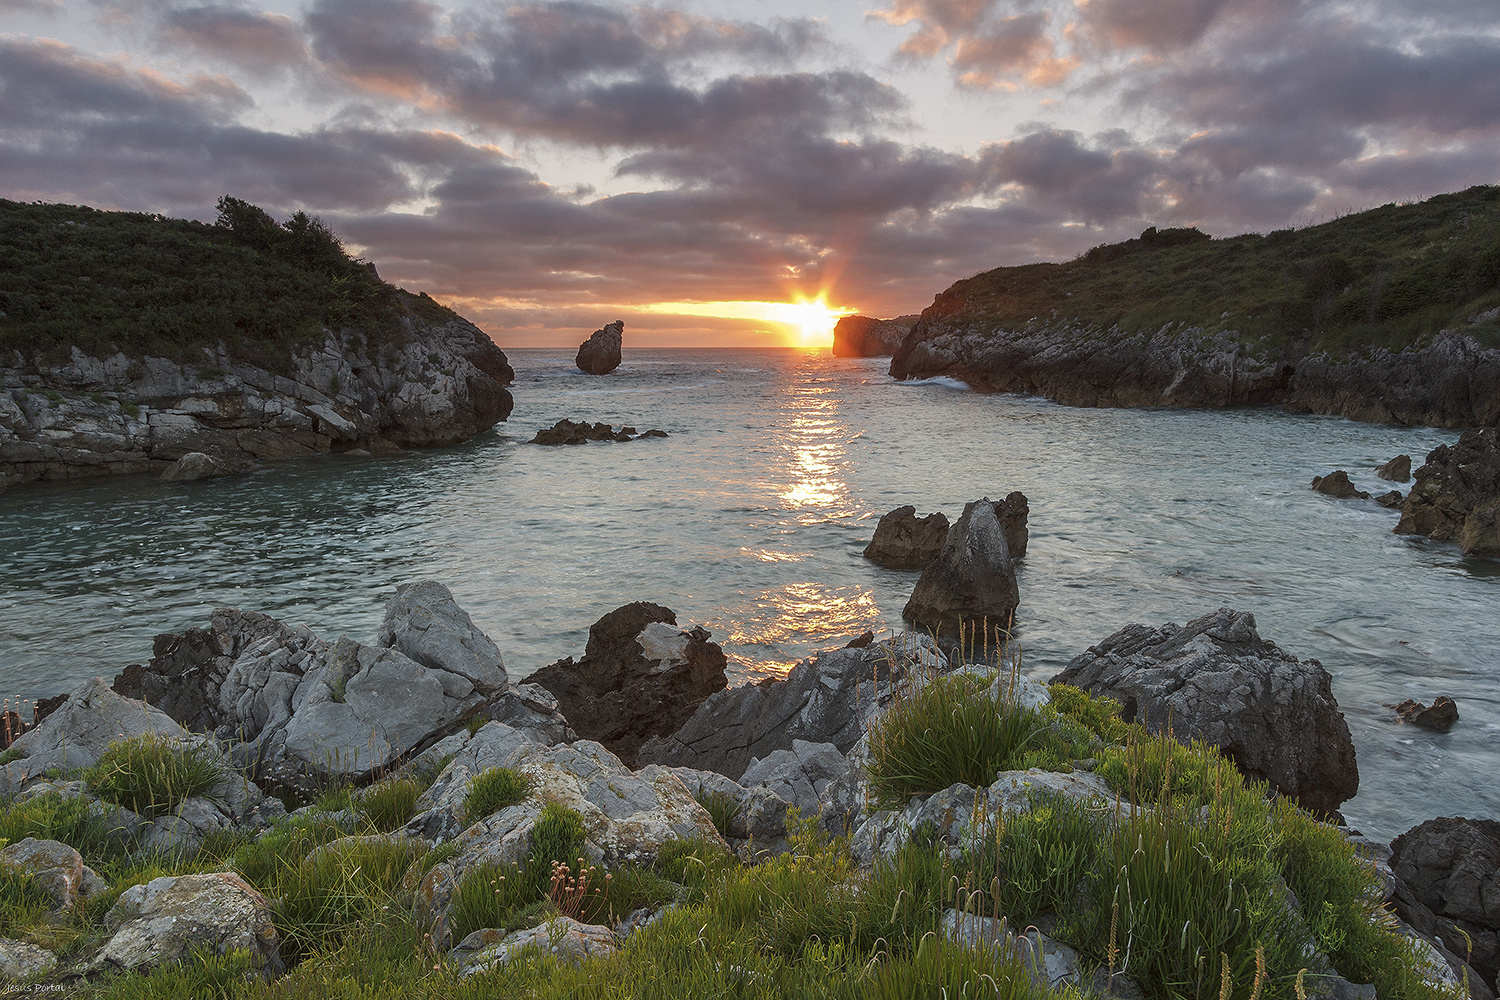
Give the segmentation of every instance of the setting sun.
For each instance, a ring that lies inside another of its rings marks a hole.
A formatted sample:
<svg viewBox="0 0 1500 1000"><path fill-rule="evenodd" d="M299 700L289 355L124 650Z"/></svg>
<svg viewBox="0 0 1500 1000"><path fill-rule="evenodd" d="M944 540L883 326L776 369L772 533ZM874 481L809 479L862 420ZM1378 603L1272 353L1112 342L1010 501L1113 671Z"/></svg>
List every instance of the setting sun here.
<svg viewBox="0 0 1500 1000"><path fill-rule="evenodd" d="M831 344L834 326L841 317L854 313L853 309L829 307L824 295L814 299L802 299L792 302L746 301L697 302L665 302L649 306L645 311L657 314L695 316L766 321L790 328L791 342L797 346L822 347Z"/></svg>

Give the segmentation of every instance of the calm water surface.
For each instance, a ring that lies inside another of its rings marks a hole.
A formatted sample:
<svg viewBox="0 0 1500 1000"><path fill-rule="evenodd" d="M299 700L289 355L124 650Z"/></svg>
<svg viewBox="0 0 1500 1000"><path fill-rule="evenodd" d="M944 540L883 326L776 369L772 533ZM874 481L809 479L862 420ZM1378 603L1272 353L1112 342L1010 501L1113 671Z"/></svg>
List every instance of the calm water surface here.
<svg viewBox="0 0 1500 1000"><path fill-rule="evenodd" d="M236 606L371 642L396 584L422 578L440 579L501 647L513 678L583 649L590 623L626 601L651 600L673 607L682 623L704 623L729 652L737 679L763 676L867 629L895 628L916 575L873 567L860 556L880 514L904 503L956 517L965 501L1021 489L1031 500L1031 544L1020 574L1020 632L1027 672L1044 680L1075 655L1129 622L1183 622L1224 605L1254 612L1264 636L1327 667L1358 747L1362 791L1343 811L1368 833L1389 838L1433 814L1500 817L1500 561L1463 557L1455 546L1392 536L1396 515L1370 502L1333 501L1306 488L1312 476L1343 467L1363 490L1385 491L1372 469L1399 452L1420 457L1456 432L1375 426L1268 411L1196 412L1074 409L1031 398L977 395L942 380L898 385L879 359L831 359L825 352L640 350L607 379L577 374L570 351L514 351L516 409L508 424L461 447L383 459L331 458L270 464L245 477L178 485L142 477L12 488L0 501L0 694L35 699L150 658L153 635L206 624L213 607ZM530 436L564 416L665 429L670 438L561 448L527 445ZM1446 737L1393 724L1389 703L1449 693L1463 716Z"/></svg>

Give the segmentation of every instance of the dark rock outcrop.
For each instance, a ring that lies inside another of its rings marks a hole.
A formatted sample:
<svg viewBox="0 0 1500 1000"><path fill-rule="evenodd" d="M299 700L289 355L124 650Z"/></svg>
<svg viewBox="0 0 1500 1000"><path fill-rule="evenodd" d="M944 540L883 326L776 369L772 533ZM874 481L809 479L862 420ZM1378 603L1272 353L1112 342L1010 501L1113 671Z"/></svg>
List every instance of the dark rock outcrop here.
<svg viewBox="0 0 1500 1000"><path fill-rule="evenodd" d="M1009 631L1019 599L1013 562L1006 537L997 516L996 505L986 498L967 504L963 513L950 529L938 557L926 566L903 610L903 617L943 637L958 638L982 627L993 634Z"/></svg>
<svg viewBox="0 0 1500 1000"><path fill-rule="evenodd" d="M579 445L592 441L630 441L638 438L657 437L667 437L668 433L654 428L640 433L632 426L624 425L617 432L611 425L599 422L590 424L585 421L575 421L564 418L551 427L540 430L530 442L548 446Z"/></svg>
<svg viewBox="0 0 1500 1000"><path fill-rule="evenodd" d="M1457 541L1465 554L1500 557L1500 428L1489 427L1464 432L1454 446L1441 445L1428 454L1426 463L1415 473L1416 482L1406 499L1400 521L1394 530L1397 534L1420 534L1437 541Z"/></svg>
<svg viewBox="0 0 1500 1000"><path fill-rule="evenodd" d="M1411 460L1410 456L1403 454L1394 458L1376 470L1377 476L1388 481L1403 483L1409 482L1411 478Z"/></svg>
<svg viewBox="0 0 1500 1000"><path fill-rule="evenodd" d="M119 473L192 473L191 478L239 470L258 460L360 450L385 454L405 448L457 444L507 418L514 402L507 388L515 376L503 352L476 326L458 318L436 326L412 317L399 337L376 346L360 333L329 334L324 343L289 355L285 374L264 370L221 351L196 365L152 357L89 357L76 350L64 365L14 355L0 362L0 483ZM195 459L179 464L194 452L209 460Z"/></svg>
<svg viewBox="0 0 1500 1000"><path fill-rule="evenodd" d="M878 565L894 569L913 570L922 569L938 555L949 532L949 522L943 513L937 512L918 519L915 506L907 505L891 511L881 517L870 542L864 550L863 556Z"/></svg>
<svg viewBox="0 0 1500 1000"><path fill-rule="evenodd" d="M1183 742L1196 737L1219 747L1248 777L1268 782L1271 788L1316 812L1332 813L1358 790L1358 771L1349 729L1331 691L1331 677L1316 660L1301 661L1258 635L1253 615L1223 608L1180 627L1170 623L1158 629L1132 623L1074 659L1054 679L1122 702L1124 720L1141 722L1154 733L1169 727Z"/></svg>
<svg viewBox="0 0 1500 1000"><path fill-rule="evenodd" d="M915 320L916 316L905 316L890 320L881 320L863 316L855 315L840 318L835 325L832 352L834 357L866 357L891 356L909 332Z"/></svg>
<svg viewBox="0 0 1500 1000"><path fill-rule="evenodd" d="M1456 704L1447 696L1438 696L1430 706L1424 705L1413 699L1408 699L1396 706L1397 714L1403 721L1431 731L1443 733L1448 732L1457 721L1459 716Z"/></svg>
<svg viewBox="0 0 1500 1000"><path fill-rule="evenodd" d="M584 655L578 662L568 657L531 674L524 682L545 688L557 698L560 710L580 737L602 743L628 765L632 765L642 743L654 736L668 736L682 726L705 699L726 686L726 657L701 626L686 631L676 628L676 614L665 606L637 601L608 613L591 626Z"/></svg>
<svg viewBox="0 0 1500 1000"><path fill-rule="evenodd" d="M1018 491L1012 491L1003 500L993 503L996 516L1006 540L1012 560L1025 558L1029 540L1028 520L1029 514L1029 504L1025 495Z"/></svg>
<svg viewBox="0 0 1500 1000"><path fill-rule="evenodd" d="M589 339L580 346L576 356L575 363L580 370L593 375L605 375L615 370L621 362L621 355L623 336L623 320L618 320L594 332Z"/></svg>
<svg viewBox="0 0 1500 1000"><path fill-rule="evenodd" d="M1373 497L1374 501L1383 507L1393 509L1399 509L1404 505L1405 497L1400 491L1394 490Z"/></svg>
<svg viewBox="0 0 1500 1000"><path fill-rule="evenodd" d="M1390 867L1397 881L1394 900L1397 914L1419 932L1438 939L1447 951L1461 960L1467 957L1478 985L1494 984L1500 974L1500 821L1457 818L1436 818L1422 823L1393 840Z"/></svg>
<svg viewBox="0 0 1500 1000"><path fill-rule="evenodd" d="M1370 494L1359 490L1353 486L1344 470L1336 470L1325 476L1315 477L1311 483L1311 488L1320 493L1340 499L1370 499Z"/></svg>

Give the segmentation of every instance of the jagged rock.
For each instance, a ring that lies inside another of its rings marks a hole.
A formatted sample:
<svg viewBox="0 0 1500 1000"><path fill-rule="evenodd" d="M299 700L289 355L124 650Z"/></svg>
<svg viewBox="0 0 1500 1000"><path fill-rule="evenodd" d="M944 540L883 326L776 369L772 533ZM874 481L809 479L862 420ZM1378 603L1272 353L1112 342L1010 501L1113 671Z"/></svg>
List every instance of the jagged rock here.
<svg viewBox="0 0 1500 1000"><path fill-rule="evenodd" d="M505 692L508 686L507 677L500 651L492 640L474 625L469 615L458 606L448 588L438 582L429 580L399 585L388 606L377 640L379 645L394 649L425 667L441 670L467 678L478 692L487 696Z"/></svg>
<svg viewBox="0 0 1500 1000"><path fill-rule="evenodd" d="M181 960L189 951L202 950L221 956L235 949L249 953L253 967L268 979L280 974L284 967L278 953L279 940L267 899L234 873L213 874L166 876L126 889L105 919L111 935L95 961L96 967L108 964L127 969L138 969Z"/></svg>
<svg viewBox="0 0 1500 1000"><path fill-rule="evenodd" d="M888 321L857 315L843 316L835 324L831 354L836 357L866 357L891 356L898 348L911 328L916 316L903 316Z"/></svg>
<svg viewBox="0 0 1500 1000"><path fill-rule="evenodd" d="M1429 707L1411 699L1405 700L1396 707L1397 715L1405 722L1436 732L1448 732L1460 717L1455 703L1447 696L1438 696Z"/></svg>
<svg viewBox="0 0 1500 1000"><path fill-rule="evenodd" d="M1447 951L1461 960L1466 956L1476 975L1470 978L1473 985L1493 984L1500 975L1500 821L1438 817L1421 823L1392 841L1391 867L1397 881L1394 900L1397 914L1423 935L1437 939Z"/></svg>
<svg viewBox="0 0 1500 1000"><path fill-rule="evenodd" d="M474 948L485 940L486 931L477 931L467 937L450 955L458 958L461 964L460 979L502 968L522 949L539 946L546 952L563 961L580 961L588 958L608 956L617 950L617 939L614 931L607 927L582 923L567 916L559 916L545 924L525 930L516 931L504 936L497 942Z"/></svg>
<svg viewBox="0 0 1500 1000"><path fill-rule="evenodd" d="M1454 446L1441 445L1428 454L1426 463L1415 473L1416 482L1406 499L1395 533L1424 535L1436 541L1457 540L1465 554L1500 557L1500 428L1489 427L1464 432Z"/></svg>
<svg viewBox="0 0 1500 1000"><path fill-rule="evenodd" d="M794 740L832 744L844 754L861 738L869 714L890 700L892 681L899 682L914 666L931 670L946 666L946 660L931 639L918 633L906 633L864 648L830 650L798 663L783 680L766 679L712 694L674 735L647 741L637 755L637 763L659 763L715 772L736 778L743 775L753 757L765 758L778 749L791 749Z"/></svg>
<svg viewBox="0 0 1500 1000"><path fill-rule="evenodd" d="M578 368L591 375L605 375L615 370L621 362L621 354L624 324L622 320L618 320L594 332L588 340L580 346L575 361Z"/></svg>
<svg viewBox="0 0 1500 1000"><path fill-rule="evenodd" d="M1411 480L1411 459L1409 455L1402 454L1394 458L1376 470L1376 474L1379 478L1394 482L1405 483Z"/></svg>
<svg viewBox="0 0 1500 1000"><path fill-rule="evenodd" d="M186 739L189 735L177 722L155 707L116 694L102 678L94 678L71 692L62 706L12 744L12 750L22 756L5 767L18 786L52 768L84 768L94 765L112 741L151 733Z"/></svg>
<svg viewBox="0 0 1500 1000"><path fill-rule="evenodd" d="M790 748L773 751L763 760L753 758L740 779L740 784L750 788L760 785L768 788L779 797L797 808L802 816L808 818L817 817L821 811L823 797L829 786L850 769L851 761L831 743L814 744L795 738Z"/></svg>
<svg viewBox="0 0 1500 1000"><path fill-rule="evenodd" d="M1311 483L1311 488L1320 493L1341 499L1370 499L1370 493L1358 490L1353 486L1344 470L1335 470L1327 475L1314 478Z"/></svg>
<svg viewBox="0 0 1500 1000"><path fill-rule="evenodd" d="M46 975L58 966L56 956L51 952L26 942L4 938L0 938L0 982L27 980Z"/></svg>
<svg viewBox="0 0 1500 1000"><path fill-rule="evenodd" d="M1012 491L1002 500L993 504L996 516L1006 540L1012 560L1025 558L1029 540L1028 520L1029 508L1027 497L1019 491Z"/></svg>
<svg viewBox="0 0 1500 1000"><path fill-rule="evenodd" d="M248 463L233 464L229 461L199 452L190 452L168 466L163 472L161 478L171 482L192 481L225 476L244 469Z"/></svg>
<svg viewBox="0 0 1500 1000"><path fill-rule="evenodd" d="M505 693L492 697L485 707L485 714L490 720L504 723L514 729L524 731L537 742L547 745L576 741L579 737L560 710L556 697L538 684L522 683L511 687Z"/></svg>
<svg viewBox="0 0 1500 1000"><path fill-rule="evenodd" d="M624 425L617 431L609 424L597 422L592 425L585 421L575 421L565 418L550 427L540 430L530 442L546 446L581 445L591 441L614 441L625 442L641 438L670 436L666 432L656 429L638 432L635 427Z"/></svg>
<svg viewBox="0 0 1500 1000"><path fill-rule="evenodd" d="M1052 681L1076 685L1093 694L1111 697L1122 703L1122 719L1142 722L1153 733L1168 728L1183 742L1198 737L1220 748L1248 777L1265 781L1309 810L1331 814L1358 789L1358 772L1349 729L1332 694L1330 676L1316 660L1301 661L1258 635L1253 615L1224 608L1180 626L1170 623L1158 629L1131 624L1072 660Z"/></svg>
<svg viewBox="0 0 1500 1000"><path fill-rule="evenodd" d="M986 498L967 504L963 513L950 529L939 556L926 566L902 612L904 618L943 637L963 639L982 628L992 636L1010 631L1019 596L1011 553L993 503Z"/></svg>
<svg viewBox="0 0 1500 1000"><path fill-rule="evenodd" d="M637 601L610 612L591 626L583 658L576 662L569 656L537 671L525 679L553 693L561 711L578 735L601 743L628 763L633 763L641 744L650 738L674 733L709 695L724 688L726 659L720 647L709 641L710 633L698 626L687 632L676 628L676 613L661 605Z"/></svg>
<svg viewBox="0 0 1500 1000"><path fill-rule="evenodd" d="M531 735L502 723L492 722L483 726L470 738L466 733L455 735L460 744L453 751L453 759L443 767L438 776L416 801L413 816L406 826L408 834L434 841L452 839L469 825L465 818L465 803L471 779L494 767L508 766L525 744L538 744Z"/></svg>
<svg viewBox="0 0 1500 1000"><path fill-rule="evenodd" d="M54 912L71 909L79 899L88 897L102 885L102 880L84 865L81 855L72 847L54 840L40 840L29 837L0 849L0 867L21 874L30 874L51 899Z"/></svg>
<svg viewBox="0 0 1500 1000"><path fill-rule="evenodd" d="M917 519L915 506L907 505L891 511L880 518L872 538L863 553L865 557L878 565L896 569L914 570L923 568L937 556L941 550L949 529L949 523L944 513L938 512Z"/></svg>
<svg viewBox="0 0 1500 1000"><path fill-rule="evenodd" d="M1374 497L1375 502L1384 507L1394 509L1399 509L1404 505L1405 497L1400 491L1392 490Z"/></svg>
<svg viewBox="0 0 1500 1000"><path fill-rule="evenodd" d="M735 809L723 833L730 846L743 860L751 861L787 850L786 818L792 803L762 783L749 787L715 772L673 766L671 771L681 780L695 799L701 801L713 795L733 800Z"/></svg>

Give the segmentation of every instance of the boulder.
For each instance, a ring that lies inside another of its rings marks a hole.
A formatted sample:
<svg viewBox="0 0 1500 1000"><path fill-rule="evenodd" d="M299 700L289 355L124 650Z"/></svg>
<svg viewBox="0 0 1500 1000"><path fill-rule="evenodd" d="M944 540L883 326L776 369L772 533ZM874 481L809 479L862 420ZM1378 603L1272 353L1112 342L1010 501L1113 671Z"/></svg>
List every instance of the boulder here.
<svg viewBox="0 0 1500 1000"><path fill-rule="evenodd" d="M999 948L1015 953L1033 984L1041 990L1062 990L1069 986L1088 987L1088 980L1081 970L1079 955L1074 949L1049 937L1036 928L1031 927L1018 934L1007 926L1007 921L947 908L941 917L940 928L945 938L975 948ZM1114 995L1120 995L1118 983ZM1104 995L1107 991L1100 989L1099 994Z"/></svg>
<svg viewBox="0 0 1500 1000"><path fill-rule="evenodd" d="M435 841L453 839L467 827L465 803L471 779L494 767L509 766L525 745L538 745L529 733L498 722L489 722L471 736L464 731L434 746L428 753L435 753L443 746L443 757L452 752L453 757L440 771L438 776L416 801L413 816L406 826L407 834Z"/></svg>
<svg viewBox="0 0 1500 1000"><path fill-rule="evenodd" d="M225 476L243 470L249 464L242 461L232 462L197 451L187 453L168 466L162 473L162 480L175 482L200 480Z"/></svg>
<svg viewBox="0 0 1500 1000"><path fill-rule="evenodd" d="M773 751L763 760L753 758L740 779L740 784L749 788L764 786L799 810L802 816L808 818L818 817L822 809L823 798L830 785L850 770L851 761L831 743L814 744L795 738L790 748Z"/></svg>
<svg viewBox="0 0 1500 1000"><path fill-rule="evenodd" d="M1465 554L1500 557L1500 428L1490 427L1464 432L1454 446L1441 445L1428 454L1426 463L1414 474L1416 481L1403 506L1401 518L1394 531L1399 534L1420 534L1437 541L1457 541Z"/></svg>
<svg viewBox="0 0 1500 1000"><path fill-rule="evenodd" d="M1370 499L1370 493L1358 490L1353 486L1344 470L1335 470L1327 475L1314 478L1311 483L1311 488L1316 491L1340 499Z"/></svg>
<svg viewBox="0 0 1500 1000"><path fill-rule="evenodd" d="M1332 694L1330 676L1316 660L1301 661L1258 635L1253 615L1223 608L1180 627L1170 623L1158 629L1131 624L1072 660L1052 681L1076 685L1093 694L1111 697L1122 703L1122 719L1142 722L1152 733L1168 729L1183 742L1198 737L1220 748L1250 778L1265 781L1279 793L1296 799L1305 809L1331 814L1358 789L1358 772L1349 729Z"/></svg>
<svg viewBox="0 0 1500 1000"><path fill-rule="evenodd" d="M719 692L707 698L675 734L645 742L636 756L637 764L656 763L716 772L738 780L756 757L764 760L776 750L791 749L795 740L831 744L841 753L847 753L863 735L869 715L891 699L893 682L898 684L914 668L933 670L946 666L946 660L931 639L918 633L905 633L867 647L830 650L796 664L784 679L768 678Z"/></svg>
<svg viewBox="0 0 1500 1000"><path fill-rule="evenodd" d="M1411 459L1409 455L1402 454L1394 458L1377 469L1376 474L1379 478L1389 481L1403 483L1409 482L1411 478Z"/></svg>
<svg viewBox="0 0 1500 1000"><path fill-rule="evenodd" d="M730 847L743 861L755 861L771 854L781 853L788 849L786 823L788 811L793 805L766 784L759 784L749 787L715 772L673 766L672 770L697 801L702 802L712 797L734 801L734 810L722 833Z"/></svg>
<svg viewBox="0 0 1500 1000"><path fill-rule="evenodd" d="M95 677L70 693L62 705L12 744L11 750L20 756L5 768L16 787L52 768L73 769L91 767L115 740L149 734L186 738L190 735L174 720L159 709L140 701L123 697L112 690L104 679Z"/></svg>
<svg viewBox="0 0 1500 1000"><path fill-rule="evenodd" d="M1405 497L1400 491L1392 490L1386 493L1374 496L1374 501L1383 507L1394 509L1399 509L1404 505Z"/></svg>
<svg viewBox="0 0 1500 1000"><path fill-rule="evenodd" d="M994 503L995 513L1007 542L1012 560L1025 558L1029 539L1028 523L1029 505L1026 496L1018 491L1012 491L1001 501Z"/></svg>
<svg viewBox="0 0 1500 1000"><path fill-rule="evenodd" d="M949 522L943 513L937 512L918 519L915 506L907 505L891 511L880 518L872 538L863 553L866 558L879 565L894 569L921 570L939 554L949 530Z"/></svg>
<svg viewBox="0 0 1500 1000"><path fill-rule="evenodd" d="M1447 696L1438 696L1429 707L1408 698L1396 707L1397 715L1403 721L1431 731L1447 733L1460 717L1455 703Z"/></svg>
<svg viewBox="0 0 1500 1000"><path fill-rule="evenodd" d="M27 980L46 975L57 967L57 957L51 952L23 941L0 938L0 983Z"/></svg>
<svg viewBox="0 0 1500 1000"><path fill-rule="evenodd" d="M947 639L962 639L982 627L990 637L1009 633L1020 598L1009 546L992 502L987 498L966 504L964 512L950 529L938 557L926 566L902 612L904 618Z"/></svg>
<svg viewBox="0 0 1500 1000"><path fill-rule="evenodd" d="M1468 960L1479 984L1494 984L1500 974L1500 821L1459 818L1437 818L1423 822L1392 841L1391 868L1397 882L1394 900L1397 914L1420 933L1437 939L1448 953Z"/></svg>
<svg viewBox="0 0 1500 1000"><path fill-rule="evenodd" d="M524 948L537 948L563 961L577 962L587 958L608 956L616 951L618 942L614 931L607 927L582 923L567 916L561 915L543 925L510 933L493 943L484 943L487 931L477 931L467 937L449 955L460 962L460 979L500 969Z"/></svg>
<svg viewBox="0 0 1500 1000"><path fill-rule="evenodd" d="M492 640L474 625L469 615L456 604L451 593L443 584L429 580L399 585L388 607L378 635L378 645L396 650L425 667L459 675L471 681L476 691L487 696L505 692L508 687L507 677L500 651Z"/></svg>
<svg viewBox="0 0 1500 1000"><path fill-rule="evenodd" d="M248 953L253 967L269 980L285 969L278 953L279 939L267 899L233 872L161 877L125 890L104 921L111 934L94 963L96 967L107 964L126 969L139 969L180 960L191 951L205 951L222 956L235 949Z"/></svg>
<svg viewBox="0 0 1500 1000"><path fill-rule="evenodd" d="M102 887L102 880L84 865L81 855L73 848L54 840L40 840L29 837L0 849L0 869L7 869L21 875L30 874L51 899L54 913L71 909L79 899L87 897Z"/></svg>
<svg viewBox="0 0 1500 1000"><path fill-rule="evenodd" d="M580 346L575 360L578 368L591 375L605 375L615 370L621 362L621 354L623 335L623 320L618 320L594 332L588 340Z"/></svg>

